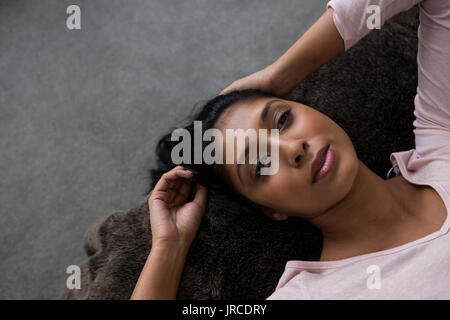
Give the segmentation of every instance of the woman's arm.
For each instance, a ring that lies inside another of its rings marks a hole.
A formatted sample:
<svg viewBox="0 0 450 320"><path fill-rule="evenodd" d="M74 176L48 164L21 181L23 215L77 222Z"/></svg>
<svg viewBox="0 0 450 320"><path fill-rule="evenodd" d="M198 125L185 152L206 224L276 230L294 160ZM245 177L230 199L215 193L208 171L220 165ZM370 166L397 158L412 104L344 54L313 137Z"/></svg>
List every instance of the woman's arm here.
<svg viewBox="0 0 450 320"><path fill-rule="evenodd" d="M399 13L409 9L424 0L332 0L327 3L327 8L334 8L334 14L333 16L335 25L344 41L345 50L348 50L367 34L375 28L381 28L387 20ZM373 22L379 22L378 26L373 25Z"/></svg>
<svg viewBox="0 0 450 320"><path fill-rule="evenodd" d="M189 247L187 244L153 244L152 248L141 273L132 295L130 299L137 300L147 300L156 299L161 300L176 299L179 282L181 277Z"/></svg>
<svg viewBox="0 0 450 320"><path fill-rule="evenodd" d="M280 96L285 96L300 84L306 77L344 51L349 49L370 31L367 21L374 13L368 9L370 5L375 5L379 8L380 18L380 28L385 21L399 12L407 10L422 0L333 0L328 2L326 11L285 53L272 64L262 70L234 82L220 93L224 94L234 90L240 90L251 88L272 92Z"/></svg>
<svg viewBox="0 0 450 320"><path fill-rule="evenodd" d="M281 97L286 96L310 74L323 65L344 51L344 43L333 21L333 9L329 8L283 55L272 64L261 70L234 82L222 91L220 94L226 94L235 90L242 90L250 88L271 92Z"/></svg>
<svg viewBox="0 0 450 320"><path fill-rule="evenodd" d="M282 96L290 92L302 82L306 77L344 51L344 42L335 25L333 19L333 15L334 9L328 8L324 14L279 58L272 64L272 83L276 92L281 93Z"/></svg>
<svg viewBox="0 0 450 320"><path fill-rule="evenodd" d="M407 10L423 0L333 0L328 2L326 11L273 65L273 84L276 90L286 89L290 92L303 81L306 77L344 51L349 49L373 29L369 20L375 14L379 14L380 29L384 22L401 11ZM374 8L374 4L378 11L368 10Z"/></svg>
<svg viewBox="0 0 450 320"><path fill-rule="evenodd" d="M205 211L207 198L207 189L197 183L194 199L188 202L192 182L193 174L182 167L178 166L163 175L156 185L149 198L150 222L152 233L152 248L130 299L176 299L178 287L190 245L195 237Z"/></svg>

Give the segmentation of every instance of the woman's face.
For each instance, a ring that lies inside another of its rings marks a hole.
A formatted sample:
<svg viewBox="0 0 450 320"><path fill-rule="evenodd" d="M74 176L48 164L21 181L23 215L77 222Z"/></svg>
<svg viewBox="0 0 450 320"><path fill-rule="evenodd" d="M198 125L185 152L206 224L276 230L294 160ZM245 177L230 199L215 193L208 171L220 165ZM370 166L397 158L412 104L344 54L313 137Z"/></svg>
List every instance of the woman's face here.
<svg viewBox="0 0 450 320"><path fill-rule="evenodd" d="M301 103L275 98L259 98L254 100L238 103L225 110L216 123L215 128L220 129L225 138L225 129L253 129L257 132L261 129L268 129L267 149L270 153L272 143L276 143L275 137L270 134L270 129L279 129L278 144L278 173L271 175L258 175L258 164L249 164L248 157L244 164L237 165L237 160L245 150L234 141L234 163L219 165L233 186L236 191L263 208L266 214L275 219L283 220L289 216L299 217L308 220L320 215L344 198L350 190L359 169L359 163L353 146L349 138L342 128L325 115ZM314 178L318 165L313 166L313 162L320 151L326 150L328 145L334 153L334 160L329 168L327 173L318 180ZM268 101L272 103L266 110L264 121L260 122L261 114ZM223 153L225 158L227 140L223 139ZM247 138L244 147L249 143Z"/></svg>

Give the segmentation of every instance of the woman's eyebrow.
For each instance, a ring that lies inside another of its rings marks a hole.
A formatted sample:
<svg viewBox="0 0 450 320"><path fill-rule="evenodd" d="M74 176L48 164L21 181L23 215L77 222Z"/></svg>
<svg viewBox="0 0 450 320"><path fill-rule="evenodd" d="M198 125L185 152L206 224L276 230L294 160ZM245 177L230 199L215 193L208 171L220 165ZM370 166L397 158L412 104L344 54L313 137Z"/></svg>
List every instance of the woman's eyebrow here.
<svg viewBox="0 0 450 320"><path fill-rule="evenodd" d="M260 118L260 126L263 126L266 117L269 112L269 110L272 104L276 102L280 101L282 100L274 99L269 101L265 104L265 105L261 113Z"/></svg>
<svg viewBox="0 0 450 320"><path fill-rule="evenodd" d="M260 115L260 126L262 127L265 121L265 119L269 111L272 104L282 100L277 99L273 99L273 100L268 101L263 108L263 109ZM243 156L246 161L248 159L249 147L249 142L246 146L244 152L236 159L242 159ZM237 174L241 183L242 185L243 183L240 173L240 170L241 164L239 160L236 168Z"/></svg>

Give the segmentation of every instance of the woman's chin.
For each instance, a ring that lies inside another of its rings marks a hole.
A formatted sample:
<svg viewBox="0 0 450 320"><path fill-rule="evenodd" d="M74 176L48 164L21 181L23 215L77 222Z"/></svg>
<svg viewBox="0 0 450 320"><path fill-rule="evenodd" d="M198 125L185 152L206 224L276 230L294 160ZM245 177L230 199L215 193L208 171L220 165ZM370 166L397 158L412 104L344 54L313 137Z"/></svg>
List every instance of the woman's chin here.
<svg viewBox="0 0 450 320"><path fill-rule="evenodd" d="M339 150L338 148L334 148L334 157L332 165L326 175L322 179L317 182L318 185L322 184L323 190L322 192L326 193L327 198L325 202L331 205L334 203L340 202L351 190L360 168L360 162L357 157L354 149L350 150Z"/></svg>

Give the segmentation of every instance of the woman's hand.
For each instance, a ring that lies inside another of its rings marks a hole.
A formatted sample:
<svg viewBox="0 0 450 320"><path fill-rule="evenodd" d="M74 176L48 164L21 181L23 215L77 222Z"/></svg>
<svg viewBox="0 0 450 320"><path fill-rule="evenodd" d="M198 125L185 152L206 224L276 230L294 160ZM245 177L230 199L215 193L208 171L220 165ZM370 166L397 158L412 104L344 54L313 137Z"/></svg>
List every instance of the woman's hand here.
<svg viewBox="0 0 450 320"><path fill-rule="evenodd" d="M282 97L286 96L289 92L285 89L281 88L277 85L277 76L273 65L269 65L269 66L261 70L235 81L230 85L223 90L219 95L226 94L236 90L255 89L259 90L273 93L278 96Z"/></svg>
<svg viewBox="0 0 450 320"><path fill-rule="evenodd" d="M207 198L207 189L198 184L193 201L187 202L190 193L193 175L191 172L185 170L181 165L162 175L148 199L150 214L150 219L152 234L152 248L134 289L131 299L176 299L179 283L189 248L194 238L204 214Z"/></svg>
<svg viewBox="0 0 450 320"><path fill-rule="evenodd" d="M152 240L153 246L160 244L181 244L190 245L192 242L199 227L204 214L207 198L207 189L197 183L197 189L193 201L187 202L191 189L192 180L193 174L189 171L185 170L182 166L178 166L162 175L152 192L149 200L150 219L152 234Z"/></svg>

